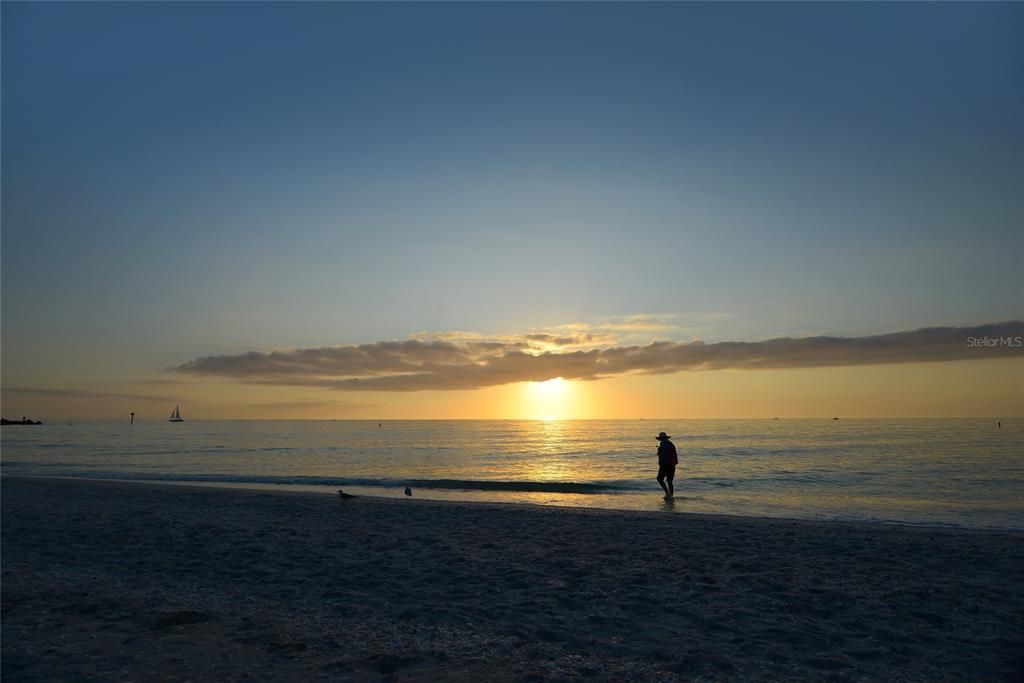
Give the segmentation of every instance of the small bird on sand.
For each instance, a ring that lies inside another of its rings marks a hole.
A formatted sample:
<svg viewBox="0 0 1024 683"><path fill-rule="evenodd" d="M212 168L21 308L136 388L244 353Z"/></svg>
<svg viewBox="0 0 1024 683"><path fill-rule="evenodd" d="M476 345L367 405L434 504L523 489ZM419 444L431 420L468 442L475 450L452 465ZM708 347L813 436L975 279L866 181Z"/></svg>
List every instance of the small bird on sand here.
<svg viewBox="0 0 1024 683"><path fill-rule="evenodd" d="M345 493L342 489L339 489L338 492L339 497L343 500L347 500L352 499L356 497L355 495Z"/></svg>
<svg viewBox="0 0 1024 683"><path fill-rule="evenodd" d="M410 487L406 487L404 491L405 495L411 497L412 495L412 491Z"/></svg>

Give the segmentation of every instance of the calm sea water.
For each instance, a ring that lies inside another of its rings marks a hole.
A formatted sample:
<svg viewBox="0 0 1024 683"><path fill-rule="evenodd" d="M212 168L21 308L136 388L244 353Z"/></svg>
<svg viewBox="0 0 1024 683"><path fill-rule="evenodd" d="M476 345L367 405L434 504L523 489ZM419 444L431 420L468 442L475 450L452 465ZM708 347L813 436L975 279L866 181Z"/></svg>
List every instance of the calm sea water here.
<svg viewBox="0 0 1024 683"><path fill-rule="evenodd" d="M91 422L3 427L0 472L12 474L187 482L233 486L293 488L400 496L408 484L416 497L500 501L608 508L1024 529L1024 420L971 419L851 420L808 420L388 421L379 426L377 421L191 421L180 424ZM675 505L666 505L654 477L657 469L655 434L663 429L672 435L680 454Z"/></svg>

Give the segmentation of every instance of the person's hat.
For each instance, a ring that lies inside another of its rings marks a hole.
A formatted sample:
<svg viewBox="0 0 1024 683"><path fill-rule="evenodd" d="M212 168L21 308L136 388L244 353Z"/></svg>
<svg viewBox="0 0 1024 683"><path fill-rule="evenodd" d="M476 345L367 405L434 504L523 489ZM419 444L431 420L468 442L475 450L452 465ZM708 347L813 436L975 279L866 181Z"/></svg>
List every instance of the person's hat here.
<svg viewBox="0 0 1024 683"><path fill-rule="evenodd" d="M655 438L658 440L666 440L672 438L669 436L665 434L667 433L663 432L660 432L658 436Z"/></svg>

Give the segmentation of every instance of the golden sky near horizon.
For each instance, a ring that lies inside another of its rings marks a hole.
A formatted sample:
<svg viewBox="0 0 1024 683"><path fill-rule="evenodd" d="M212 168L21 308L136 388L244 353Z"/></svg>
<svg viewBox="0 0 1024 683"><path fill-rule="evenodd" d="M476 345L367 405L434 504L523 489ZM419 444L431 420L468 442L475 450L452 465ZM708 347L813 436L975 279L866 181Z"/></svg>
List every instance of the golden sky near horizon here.
<svg viewBox="0 0 1024 683"><path fill-rule="evenodd" d="M130 387L110 387L81 395L33 393L4 396L4 417L17 419L23 415L44 420L119 419L134 411L138 420L166 420L177 403L187 419L475 419L738 418L998 416L1024 416L1024 360L1017 358L1000 359L846 367L752 370L689 371L665 375L636 375L589 381L520 382L472 390L400 392L334 392L309 388L245 385L219 379L184 380L179 383L135 384Z"/></svg>

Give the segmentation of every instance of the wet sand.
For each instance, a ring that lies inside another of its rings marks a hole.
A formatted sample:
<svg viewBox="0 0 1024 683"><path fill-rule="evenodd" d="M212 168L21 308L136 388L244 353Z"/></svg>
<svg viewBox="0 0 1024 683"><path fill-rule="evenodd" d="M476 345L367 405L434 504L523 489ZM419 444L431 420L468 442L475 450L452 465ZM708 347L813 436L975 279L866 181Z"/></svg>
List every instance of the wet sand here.
<svg viewBox="0 0 1024 683"><path fill-rule="evenodd" d="M244 679L419 680L1016 680L1024 676L1024 533L910 528L871 525L364 498L343 502L335 496L122 483L4 477L2 489L2 680L239 680Z"/></svg>

